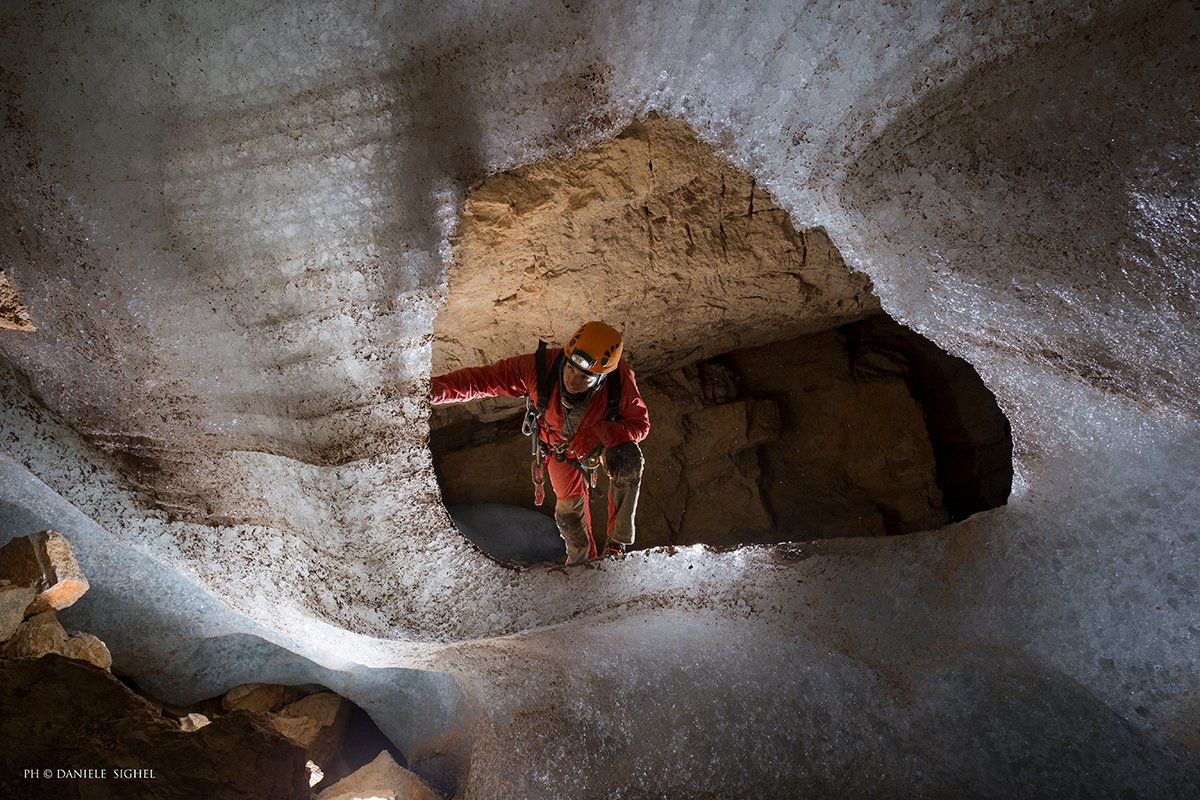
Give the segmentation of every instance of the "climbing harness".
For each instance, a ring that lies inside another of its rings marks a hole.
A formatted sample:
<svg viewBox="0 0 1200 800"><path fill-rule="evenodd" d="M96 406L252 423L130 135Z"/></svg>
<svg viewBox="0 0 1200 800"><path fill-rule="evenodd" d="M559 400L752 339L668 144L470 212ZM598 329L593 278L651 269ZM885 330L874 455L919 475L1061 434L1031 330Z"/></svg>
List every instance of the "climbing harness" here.
<svg viewBox="0 0 1200 800"><path fill-rule="evenodd" d="M596 487L597 471L601 458L601 448L580 458L570 451L568 443L550 443L545 421L545 412L553 386L552 381L562 368L563 356L559 353L551 365L547 366L547 343L541 340L535 355L537 379L537 399L535 403L528 394L525 398L525 412L522 423L522 433L531 438L531 475L534 487L534 504L539 507L545 499L544 481L546 460L549 456L561 463L567 463L579 470L590 487ZM605 416L606 421L620 420L621 383L619 370L613 370L606 381L608 385L608 397Z"/></svg>

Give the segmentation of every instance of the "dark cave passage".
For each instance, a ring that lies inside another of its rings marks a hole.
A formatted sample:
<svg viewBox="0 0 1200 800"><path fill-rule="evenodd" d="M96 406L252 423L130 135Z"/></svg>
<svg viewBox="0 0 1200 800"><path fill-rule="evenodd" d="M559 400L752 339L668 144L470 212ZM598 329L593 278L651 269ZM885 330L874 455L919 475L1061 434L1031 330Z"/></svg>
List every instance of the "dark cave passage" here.
<svg viewBox="0 0 1200 800"><path fill-rule="evenodd" d="M666 545L768 543L846 536L896 535L937 528L1006 502L1013 481L1009 424L973 368L881 314L829 331L728 353L643 379L640 387L652 414L652 434L643 444L647 464L638 516L638 548ZM520 434L520 412L516 407L510 414L463 420L432 430L431 445L445 502L475 530L496 524L497 515L467 510L481 502L533 508L528 440ZM550 522L552 499L542 508L547 524L541 527L533 517L496 537L505 540L498 557L519 560L520 551L547 553L552 561L560 547ZM603 477L593 500L593 519L603 520Z"/></svg>

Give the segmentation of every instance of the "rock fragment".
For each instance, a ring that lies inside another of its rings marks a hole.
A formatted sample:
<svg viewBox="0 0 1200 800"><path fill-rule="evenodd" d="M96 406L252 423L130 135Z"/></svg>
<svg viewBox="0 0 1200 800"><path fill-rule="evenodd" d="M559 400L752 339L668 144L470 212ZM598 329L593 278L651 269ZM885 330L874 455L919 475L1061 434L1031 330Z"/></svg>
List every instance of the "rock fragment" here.
<svg viewBox="0 0 1200 800"><path fill-rule="evenodd" d="M193 732L210 724L209 718L202 714L196 713L190 713L180 719L180 730L187 732Z"/></svg>
<svg viewBox="0 0 1200 800"><path fill-rule="evenodd" d="M39 593L26 612L27 617L50 610L63 610L75 602L88 590L88 583L66 538L56 531L47 530L11 540L0 549L0 577L11 581L12 585L34 588Z"/></svg>
<svg viewBox="0 0 1200 800"><path fill-rule="evenodd" d="M6 642L12 637L25 618L25 612L38 593L34 588L14 585L0 586L0 642Z"/></svg>
<svg viewBox="0 0 1200 800"><path fill-rule="evenodd" d="M35 659L50 654L57 654L73 659L86 661L104 670L110 670L112 663L111 655L105 643L95 636L87 633L68 634L57 619L56 613L51 610L36 614L22 622L0 653L3 657L11 659Z"/></svg>
<svg viewBox="0 0 1200 800"><path fill-rule="evenodd" d="M46 611L31 617L20 625L12 637L8 641L3 653L4 657L11 659L24 659L37 658L50 653L62 653L68 638L67 633L57 619L55 612Z"/></svg>
<svg viewBox="0 0 1200 800"><path fill-rule="evenodd" d="M69 658L86 661L102 669L111 670L112 662L111 654L104 642L94 635L89 633L79 633L70 636L57 652Z"/></svg>
<svg viewBox="0 0 1200 800"><path fill-rule="evenodd" d="M360 798L379 798L383 800L438 800L438 796L418 777L395 762L387 751L383 751L372 761L318 794L314 800L356 800Z"/></svg>

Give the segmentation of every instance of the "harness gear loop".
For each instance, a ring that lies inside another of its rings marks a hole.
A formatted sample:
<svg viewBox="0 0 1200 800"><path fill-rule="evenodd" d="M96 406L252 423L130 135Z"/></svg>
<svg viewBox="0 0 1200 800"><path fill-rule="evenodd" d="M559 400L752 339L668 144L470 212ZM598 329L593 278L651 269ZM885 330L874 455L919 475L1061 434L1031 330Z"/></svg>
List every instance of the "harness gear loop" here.
<svg viewBox="0 0 1200 800"><path fill-rule="evenodd" d="M547 342L541 340L535 354L535 367L537 375L537 397L536 402L527 394L524 402L526 407L521 429L523 434L531 437L531 474L533 478L535 505L540 505L544 499L544 467L547 456L552 457L560 463L568 463L580 472L589 486L595 488L597 484L597 471L600 465L601 448L577 458L573 453L568 453L568 443L550 444L548 435L543 436L545 411L553 388L553 382L563 367L563 353L558 354L552 364L547 364ZM620 371L614 367L607 377L607 402L604 419L611 422L620 420L621 384Z"/></svg>
<svg viewBox="0 0 1200 800"><path fill-rule="evenodd" d="M544 453L535 453L531 466L531 475L534 486L534 502L535 506L541 506L545 498L544 483ZM535 444L535 450L540 449Z"/></svg>

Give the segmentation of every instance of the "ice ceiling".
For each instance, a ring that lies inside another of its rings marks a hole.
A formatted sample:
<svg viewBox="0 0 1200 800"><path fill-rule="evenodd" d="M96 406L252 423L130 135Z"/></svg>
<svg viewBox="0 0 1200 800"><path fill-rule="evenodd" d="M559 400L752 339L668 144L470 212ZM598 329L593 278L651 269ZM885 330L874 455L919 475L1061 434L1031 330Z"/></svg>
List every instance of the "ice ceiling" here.
<svg viewBox="0 0 1200 800"><path fill-rule="evenodd" d="M367 707L423 776L464 797L830 796L1063 794L1181 796L1200 779L1200 683L1198 383L1200 14L1191 3L753 3L287 4L8 3L3 8L3 266L38 331L0 330L4 360L0 512L8 536L53 524L79 546L95 587L77 618L112 644L116 665L181 698L247 679L319 679ZM444 293L444 263L465 189L480 177L600 140L650 111L682 119L767 189L800 227L823 226L851 266L866 272L890 315L975 366L1012 422L1016 480L1010 504L938 533L889 540L649 553L584 569L503 570L459 538L438 502L425 436L432 322Z"/></svg>

